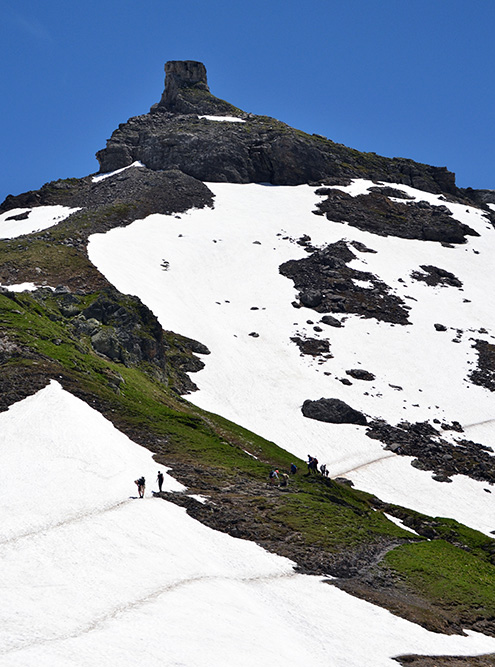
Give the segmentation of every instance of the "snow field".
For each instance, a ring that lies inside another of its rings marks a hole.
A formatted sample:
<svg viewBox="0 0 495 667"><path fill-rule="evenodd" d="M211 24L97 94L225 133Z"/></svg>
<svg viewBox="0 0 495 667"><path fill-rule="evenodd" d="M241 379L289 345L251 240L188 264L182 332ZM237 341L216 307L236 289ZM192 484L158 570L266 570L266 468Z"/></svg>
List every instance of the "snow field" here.
<svg viewBox="0 0 495 667"><path fill-rule="evenodd" d="M20 236L44 230L57 224L79 209L58 205L52 206L39 206L31 208L19 208L10 210L4 213L0 214L0 239L16 238ZM29 213L27 218L22 220L13 220L8 218L27 212Z"/></svg>
<svg viewBox="0 0 495 667"><path fill-rule="evenodd" d="M256 545L212 530L188 517L183 509L160 499L129 500L134 491L133 478L144 472L151 482L157 466L150 453L123 436L96 411L54 383L0 414L0 464L6 480L26 481L17 491L3 485L1 498L2 522L0 585L3 594L0 609L0 665L8 667L78 667L146 664L151 667L184 665L190 667L274 665L331 664L337 667L394 667L392 656L404 653L471 655L495 651L495 639L471 632L466 636L444 636L429 632L368 603L352 597L314 577L295 574L290 560L268 553ZM12 512L17 518L15 534L3 528L3 518ZM39 504L44 518L36 529L28 515ZM167 474L165 487L177 490L183 488Z"/></svg>
<svg viewBox="0 0 495 667"><path fill-rule="evenodd" d="M377 236L311 213L318 199L311 186L280 187L252 184L208 184L215 195L215 209L196 210L181 216L153 215L132 225L90 238L89 257L119 290L139 296L155 313L164 327L204 342L210 350L205 369L193 376L200 390L187 398L193 403L235 421L273 441L304 459L310 453L326 464L332 477L344 473L358 484L382 498L432 515L449 516L487 533L494 529L494 497L484 491L487 485L456 476L450 485L432 481L431 473L414 470L407 458L391 456L379 442L366 438L362 426L325 424L303 418L300 408L305 398L338 397L373 417L381 417L394 424L403 419L418 421L435 418L472 424L486 421L482 443L493 444L493 400L490 392L465 381L476 360L472 337L491 340L495 326L494 289L484 298L491 257L495 251L495 232L477 209L445 203L437 196L400 185L396 186L418 199L449 206L457 218L478 230L482 237L468 237L467 244L448 249L436 243ZM293 242L306 233L317 247L343 239L360 241L378 253L356 253L352 266L376 274L410 305L411 325L401 326L346 315L343 329L324 326L321 334L312 329L321 317L312 309L291 307L296 294L292 282L279 274L278 268L284 261L306 257L305 249ZM409 277L422 264L432 264L453 272L464 284L463 290L451 287L430 287ZM297 335L329 339L333 358L323 361L301 356L291 337ZM352 387L341 385L346 370L361 367L376 374L375 382L353 381ZM439 321L449 327L466 329L457 344L452 341L457 331L437 332L432 325ZM371 181L355 181L347 190L354 195L368 191ZM489 334L478 333L482 325Z"/></svg>

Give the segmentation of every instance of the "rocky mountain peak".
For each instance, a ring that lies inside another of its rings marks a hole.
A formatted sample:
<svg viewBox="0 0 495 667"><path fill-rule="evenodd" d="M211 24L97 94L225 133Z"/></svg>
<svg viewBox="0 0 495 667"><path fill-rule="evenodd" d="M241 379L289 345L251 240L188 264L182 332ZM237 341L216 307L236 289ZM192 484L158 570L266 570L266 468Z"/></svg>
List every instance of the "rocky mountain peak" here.
<svg viewBox="0 0 495 667"><path fill-rule="evenodd" d="M449 197L462 196L482 204L493 200L491 190L482 195L473 190L462 192L456 187L454 174L445 168L418 163L408 159L383 157L373 153L363 153L316 134L310 135L270 117L248 113L211 93L207 81L206 66L197 60L169 61L165 64L165 87L160 101L152 106L149 113L131 118L114 131L105 148L96 153L101 173L111 172L128 166L137 161L153 171L178 170L201 181L242 183L267 182L277 185L294 185L309 183L331 185L344 184L355 177L403 184Z"/></svg>

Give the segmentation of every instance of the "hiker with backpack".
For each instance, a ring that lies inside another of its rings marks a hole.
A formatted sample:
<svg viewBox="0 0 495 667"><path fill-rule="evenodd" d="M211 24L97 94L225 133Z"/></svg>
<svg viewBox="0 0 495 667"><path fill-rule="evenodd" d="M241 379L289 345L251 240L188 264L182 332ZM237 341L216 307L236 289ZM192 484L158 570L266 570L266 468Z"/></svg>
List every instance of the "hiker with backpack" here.
<svg viewBox="0 0 495 667"><path fill-rule="evenodd" d="M144 498L145 490L145 479L142 475L141 477L136 480L135 481L136 486L137 484L139 498Z"/></svg>

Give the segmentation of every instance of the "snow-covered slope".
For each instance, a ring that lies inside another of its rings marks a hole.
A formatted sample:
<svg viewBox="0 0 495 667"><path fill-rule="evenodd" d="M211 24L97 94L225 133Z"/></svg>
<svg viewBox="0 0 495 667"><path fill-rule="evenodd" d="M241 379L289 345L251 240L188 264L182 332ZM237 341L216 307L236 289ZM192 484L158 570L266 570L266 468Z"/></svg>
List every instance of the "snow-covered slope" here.
<svg viewBox="0 0 495 667"><path fill-rule="evenodd" d="M0 539L2 603L0 607L0 664L11 667L128 666L135 664L202 667L240 665L302 665L329 664L345 667L393 667L392 656L405 653L469 655L495 651L495 639L483 635L447 636L431 633L322 582L319 578L295 574L290 560L269 554L256 545L212 530L191 519L180 507L151 497L149 487L144 500L135 499L133 479L144 473L153 488L157 467L149 453L120 433L96 411L54 383L0 414L0 464L2 472ZM179 490L178 483L166 475L165 488Z"/></svg>
<svg viewBox="0 0 495 667"><path fill-rule="evenodd" d="M194 377L200 391L190 396L191 401L247 427L303 458L309 453L326 463L332 476L346 474L357 486L382 498L434 516L449 516L486 533L493 531L495 501L487 484L457 474L450 485L438 483L428 473L411 467L409 458L383 451L383 445L365 436L363 426L327 424L306 419L300 411L305 398L338 397L370 416L389 421L458 420L466 429L466 435L490 446L495 436L493 398L489 391L467 381L477 359L472 339L492 341L495 328L495 291L488 288L495 249L495 231L479 209L446 202L442 197L399 185L413 199L449 207L454 217L480 233L463 245L446 247L439 243L379 236L312 214L319 197L311 186L277 187L256 184L244 185L209 183L216 197L214 209L195 210L183 216L156 215L90 239L89 258L120 291L138 295L155 313L164 327L204 342L211 351L204 370ZM341 317L346 326L315 331L320 316L312 309L292 307L296 293L291 281L278 273L282 262L307 256L304 248L293 241L306 234L317 247L343 239L362 242L377 253L362 253L351 265L378 276L409 304L410 325L396 325L351 315ZM435 265L455 274L464 287L433 287L410 277L422 265ZM333 359L303 357L290 337L306 335L329 340ZM354 381L349 387L340 382L346 370L361 367L377 376L373 382ZM352 195L368 192L372 181L355 181L345 189ZM440 333L433 326L440 321L448 330Z"/></svg>

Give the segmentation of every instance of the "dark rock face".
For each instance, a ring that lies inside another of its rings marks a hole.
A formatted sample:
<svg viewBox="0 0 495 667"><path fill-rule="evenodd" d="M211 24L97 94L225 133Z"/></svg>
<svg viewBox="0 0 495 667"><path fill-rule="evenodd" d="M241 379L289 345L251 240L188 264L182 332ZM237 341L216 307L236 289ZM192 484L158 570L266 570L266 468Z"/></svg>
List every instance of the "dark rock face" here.
<svg viewBox="0 0 495 667"><path fill-rule="evenodd" d="M306 417L320 421L339 424L346 423L365 425L367 424L367 420L364 414L354 409L339 399L331 398L321 398L315 401L309 399L303 402L302 413Z"/></svg>
<svg viewBox="0 0 495 667"><path fill-rule="evenodd" d="M474 479L491 483L495 483L495 459L491 450L481 444L463 439L456 440L456 446L440 438L440 432L427 422L412 423L402 422L396 426L392 426L380 420L372 422L366 433L368 437L379 440L386 444L386 448L397 454L416 457L412 464L416 468L434 472L436 481L445 481L453 475L462 474ZM442 429L459 431L460 426L456 421L451 424L442 424Z"/></svg>
<svg viewBox="0 0 495 667"><path fill-rule="evenodd" d="M328 220L335 222L345 222L359 229L383 236L393 236L404 238L457 244L466 242L466 235L479 236L477 232L468 226L453 219L448 209L444 206L432 206L426 202L402 203L393 202L381 192L373 192L369 194L353 197L342 191L335 189L321 188L316 194L326 195L326 200L318 203L316 213L326 216Z"/></svg>
<svg viewBox="0 0 495 667"><path fill-rule="evenodd" d="M178 169L202 181L243 183L252 182L267 182L283 185L325 182L329 179L367 176L404 183L433 192L456 192L454 176L443 169L422 165L412 169L413 161L382 158L356 152L333 142L300 132L281 122L268 117L247 115L225 102L221 102L205 91L193 93L198 99L179 114L158 107L154 113L132 118L117 129L107 143L107 147L97 153L101 172L109 172L128 165L137 159L153 170ZM194 115L233 115L246 119L245 123L216 122L198 118Z"/></svg>
<svg viewBox="0 0 495 667"><path fill-rule="evenodd" d="M293 280L295 286L300 292L299 297L301 304L312 308L320 313L356 313L366 318L374 318L378 320L408 325L408 313L404 303L400 298L392 293L388 286L371 273L351 269L347 264L356 257L343 240L316 251L301 260L291 260L278 267L281 274ZM335 326L341 326L336 319L326 315L329 319L322 318L322 322ZM366 281L373 285L373 290L354 284L354 280Z"/></svg>
<svg viewBox="0 0 495 667"><path fill-rule="evenodd" d="M109 172L129 165L137 159L153 170L178 169L202 181L233 182L269 182L275 184L327 183L344 182L350 178L366 177L402 183L432 192L456 194L455 177L447 169L425 165L401 158L383 158L372 153L360 153L317 135L308 135L272 118L248 114L211 94L208 87L204 65L194 61L173 61L166 64L165 90L159 103L153 106L150 113L130 119L113 133L105 148L97 153L101 172ZM245 123L221 123L197 118L197 115L232 115L244 119Z"/></svg>
<svg viewBox="0 0 495 667"><path fill-rule="evenodd" d="M94 351L116 362L129 366L138 366L144 363L159 380L168 381L172 371L176 376L176 388L182 393L188 393L197 389L186 373L201 370L205 364L192 353L209 354L208 349L200 343L174 334L170 344L167 339L168 334L162 330L161 326L154 314L136 297L121 294L112 287L101 291L89 306L78 296L69 292L62 292L56 296L59 309L63 316L69 319L68 326L77 338L86 337ZM46 297L45 290L40 289L32 294L41 304Z"/></svg>
<svg viewBox="0 0 495 667"><path fill-rule="evenodd" d="M451 286L461 288L463 283L452 273L446 270L430 265L421 265L420 268L423 272L415 271L411 272L411 277L416 280L424 282L431 286Z"/></svg>

